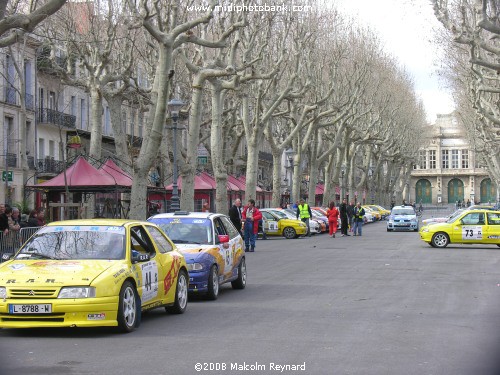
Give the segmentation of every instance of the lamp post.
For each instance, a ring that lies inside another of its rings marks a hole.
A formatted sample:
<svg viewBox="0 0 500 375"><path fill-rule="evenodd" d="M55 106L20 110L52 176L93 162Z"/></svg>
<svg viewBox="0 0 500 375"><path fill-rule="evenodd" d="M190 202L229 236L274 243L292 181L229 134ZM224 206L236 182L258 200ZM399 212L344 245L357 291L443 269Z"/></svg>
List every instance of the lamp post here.
<svg viewBox="0 0 500 375"><path fill-rule="evenodd" d="M295 154L295 153L292 148L288 148L285 152L286 157L289 164L290 172L290 203L293 207L294 202L293 199L293 166L294 168L293 162L293 158Z"/></svg>
<svg viewBox="0 0 500 375"><path fill-rule="evenodd" d="M342 181L341 192L342 195L340 201L342 202L345 197L345 185L344 178L346 170L346 166L343 164L341 167L341 177Z"/></svg>
<svg viewBox="0 0 500 375"><path fill-rule="evenodd" d="M373 192L374 187L373 176L374 170L372 166L370 166L368 171L368 175L370 186L369 185L370 194L371 204L374 204L374 190Z"/></svg>
<svg viewBox="0 0 500 375"><path fill-rule="evenodd" d="M173 99L168 102L168 109L169 109L172 121L173 137L173 181L172 188L171 207L170 211L175 212L180 210L180 205L179 198L177 181L178 177L177 166L177 129L180 109L186 104L178 99Z"/></svg>

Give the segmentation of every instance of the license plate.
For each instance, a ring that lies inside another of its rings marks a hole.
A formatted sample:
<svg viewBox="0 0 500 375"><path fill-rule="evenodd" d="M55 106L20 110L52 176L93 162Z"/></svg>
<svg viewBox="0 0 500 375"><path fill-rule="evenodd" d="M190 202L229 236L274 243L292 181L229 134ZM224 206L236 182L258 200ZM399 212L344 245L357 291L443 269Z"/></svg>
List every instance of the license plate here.
<svg viewBox="0 0 500 375"><path fill-rule="evenodd" d="M52 308L51 304L9 304L9 313L12 314L47 314L52 313Z"/></svg>
<svg viewBox="0 0 500 375"><path fill-rule="evenodd" d="M397 224L397 226L399 226L406 227L411 225L409 224Z"/></svg>

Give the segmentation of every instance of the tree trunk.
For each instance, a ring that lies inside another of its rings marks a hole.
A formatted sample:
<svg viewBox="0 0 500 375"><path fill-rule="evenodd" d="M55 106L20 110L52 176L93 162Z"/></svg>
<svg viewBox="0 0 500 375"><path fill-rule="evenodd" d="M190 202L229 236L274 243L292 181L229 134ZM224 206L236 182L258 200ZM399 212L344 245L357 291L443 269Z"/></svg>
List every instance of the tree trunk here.
<svg viewBox="0 0 500 375"><path fill-rule="evenodd" d="M102 101L102 95L99 88L96 86L90 86L90 99L91 103L90 112L90 121L91 131L90 148L89 155L96 160L100 160L101 156L102 144L102 114L103 110Z"/></svg>
<svg viewBox="0 0 500 375"><path fill-rule="evenodd" d="M279 207L281 203L281 183L282 179L281 172L282 165L281 164L282 156L281 149L276 150L278 151L273 150L273 180L272 187L273 185L272 198L272 207Z"/></svg>
<svg viewBox="0 0 500 375"><path fill-rule="evenodd" d="M118 165L125 170L131 171L132 162L128 148L126 129L123 128L122 109L123 99L121 95L105 95L110 110L111 122L115 144L115 149L118 160Z"/></svg>
<svg viewBox="0 0 500 375"><path fill-rule="evenodd" d="M224 162L225 157L224 152L222 129L222 109L223 98L222 89L219 82L211 82L212 110L211 145L211 156L214 175L216 182L215 212L227 214L228 209L227 182L227 169Z"/></svg>

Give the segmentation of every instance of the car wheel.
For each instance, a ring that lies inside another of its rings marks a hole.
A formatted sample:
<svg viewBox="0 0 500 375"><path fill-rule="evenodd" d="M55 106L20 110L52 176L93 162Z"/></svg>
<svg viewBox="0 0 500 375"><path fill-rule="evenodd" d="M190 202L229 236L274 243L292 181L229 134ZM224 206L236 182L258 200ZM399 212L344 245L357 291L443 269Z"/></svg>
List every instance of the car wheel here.
<svg viewBox="0 0 500 375"><path fill-rule="evenodd" d="M387 228L387 232L388 232L392 231L392 229Z"/></svg>
<svg viewBox="0 0 500 375"><path fill-rule="evenodd" d="M130 281L126 281L122 286L119 297L118 315L117 317L119 329L121 332L128 333L133 331L136 327L138 319L138 306L137 301L138 301L136 289Z"/></svg>
<svg viewBox="0 0 500 375"><path fill-rule="evenodd" d="M449 238L447 234L442 232L439 232L434 234L431 241L434 246L438 248L443 248L447 246L449 242Z"/></svg>
<svg viewBox="0 0 500 375"><path fill-rule="evenodd" d="M288 239L292 239L296 237L296 232L294 228L290 227L285 227L283 231L283 236Z"/></svg>
<svg viewBox="0 0 500 375"><path fill-rule="evenodd" d="M207 299L211 300L215 300L218 298L219 290L219 282L217 266L216 265L212 265L210 269L210 271L208 281L208 289L206 295Z"/></svg>
<svg viewBox="0 0 500 375"><path fill-rule="evenodd" d="M235 280L231 282L233 289L244 289L246 285L246 279L247 275L246 270L246 265L245 258L243 257L240 262L238 269L238 278Z"/></svg>
<svg viewBox="0 0 500 375"><path fill-rule="evenodd" d="M188 279L187 274L185 270L180 270L178 275L174 305L173 306L169 306L165 308L168 313L176 314L180 314L184 313L187 307L188 297Z"/></svg>
<svg viewBox="0 0 500 375"><path fill-rule="evenodd" d="M500 244L497 244L498 247L500 247Z"/></svg>
<svg viewBox="0 0 500 375"><path fill-rule="evenodd" d="M430 246L435 248L436 247L433 243L432 241L428 243Z"/></svg>

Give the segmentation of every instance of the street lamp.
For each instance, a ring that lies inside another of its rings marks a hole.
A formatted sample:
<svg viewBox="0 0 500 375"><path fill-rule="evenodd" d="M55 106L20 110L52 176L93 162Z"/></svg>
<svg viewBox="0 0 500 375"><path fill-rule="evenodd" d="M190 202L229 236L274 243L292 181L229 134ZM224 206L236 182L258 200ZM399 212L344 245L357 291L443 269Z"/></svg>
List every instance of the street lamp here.
<svg viewBox="0 0 500 375"><path fill-rule="evenodd" d="M342 196L340 201L342 202L345 197L345 187L344 178L346 170L346 167L344 163L341 167L341 177L342 181L341 192Z"/></svg>
<svg viewBox="0 0 500 375"><path fill-rule="evenodd" d="M169 109L172 121L173 137L173 181L172 188L171 207L170 211L175 212L180 210L179 198L177 181L178 177L177 166L177 133L179 114L180 109L186 104L178 99L173 99L168 102L168 109Z"/></svg>
<svg viewBox="0 0 500 375"><path fill-rule="evenodd" d="M370 186L369 188L370 192L371 203L374 204L374 193L373 188L374 190L374 183L373 179L374 169L372 166L370 166L368 171L368 175Z"/></svg>
<svg viewBox="0 0 500 375"><path fill-rule="evenodd" d="M293 166L294 168L293 162L293 158L296 153L294 152L292 148L288 148L285 152L286 157L288 162L289 162L290 174L290 204L292 205L294 204L293 197Z"/></svg>

